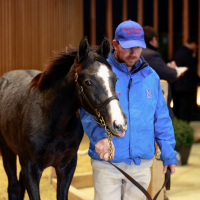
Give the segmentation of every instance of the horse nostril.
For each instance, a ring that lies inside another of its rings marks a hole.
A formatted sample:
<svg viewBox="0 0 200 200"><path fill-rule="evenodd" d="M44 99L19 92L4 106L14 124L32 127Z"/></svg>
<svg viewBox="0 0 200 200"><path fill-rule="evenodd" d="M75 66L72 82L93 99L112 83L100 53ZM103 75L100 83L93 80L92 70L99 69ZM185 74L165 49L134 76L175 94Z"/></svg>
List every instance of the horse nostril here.
<svg viewBox="0 0 200 200"><path fill-rule="evenodd" d="M113 128L117 131L122 131L123 133L124 129L123 126L121 124L117 124L116 120L114 120L113 124Z"/></svg>

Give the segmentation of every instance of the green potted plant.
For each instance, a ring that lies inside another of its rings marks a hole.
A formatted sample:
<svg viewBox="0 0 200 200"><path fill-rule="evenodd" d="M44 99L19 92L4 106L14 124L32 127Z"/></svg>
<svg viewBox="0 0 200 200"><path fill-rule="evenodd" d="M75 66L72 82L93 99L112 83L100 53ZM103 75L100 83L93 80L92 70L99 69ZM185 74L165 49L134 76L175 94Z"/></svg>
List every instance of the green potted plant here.
<svg viewBox="0 0 200 200"><path fill-rule="evenodd" d="M191 147L194 142L194 130L189 124L187 121L181 120L175 117L174 116L173 121L172 119L175 134L176 144L175 150L180 153L181 157L182 165L188 164L187 163L187 161L190 153Z"/></svg>

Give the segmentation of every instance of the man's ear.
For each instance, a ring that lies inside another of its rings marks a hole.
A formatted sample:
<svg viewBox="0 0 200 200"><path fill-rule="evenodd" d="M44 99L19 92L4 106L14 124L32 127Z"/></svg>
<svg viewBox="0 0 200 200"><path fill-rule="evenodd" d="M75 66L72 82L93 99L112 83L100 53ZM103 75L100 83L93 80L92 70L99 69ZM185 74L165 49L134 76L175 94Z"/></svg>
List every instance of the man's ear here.
<svg viewBox="0 0 200 200"><path fill-rule="evenodd" d="M110 42L108 38L104 36L102 41L101 44L100 48L97 50L97 53L101 55L102 56L107 59L110 52L111 46Z"/></svg>
<svg viewBox="0 0 200 200"><path fill-rule="evenodd" d="M113 46L116 52L117 49L118 43L119 45L118 41L114 40L113 41Z"/></svg>
<svg viewBox="0 0 200 200"><path fill-rule="evenodd" d="M84 37L80 42L77 54L78 58L78 63L79 63L83 60L88 56L89 49L89 45L87 37Z"/></svg>

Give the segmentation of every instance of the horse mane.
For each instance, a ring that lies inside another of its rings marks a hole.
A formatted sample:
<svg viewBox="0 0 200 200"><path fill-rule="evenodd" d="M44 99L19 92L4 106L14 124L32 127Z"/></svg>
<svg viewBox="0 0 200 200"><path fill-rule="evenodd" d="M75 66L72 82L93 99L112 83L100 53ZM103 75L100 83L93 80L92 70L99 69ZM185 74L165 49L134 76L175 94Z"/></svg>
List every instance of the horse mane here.
<svg viewBox="0 0 200 200"><path fill-rule="evenodd" d="M69 71L74 62L77 57L78 48L71 46L70 46L64 51L58 52L58 51L54 53L54 57L50 59L45 70L37 75L33 78L30 84L30 87L36 87L41 91L51 88L55 83L57 81L62 81ZM100 46L92 46L91 48L90 46L90 51L96 52L100 51ZM78 73L81 71L82 67L82 65L78 65L77 67L77 71ZM104 59L105 61L103 62L109 66L110 66L110 64ZM91 59L89 58L88 62L90 62Z"/></svg>
<svg viewBox="0 0 200 200"><path fill-rule="evenodd" d="M55 82L55 81L63 79L64 77L69 71L74 62L74 60L77 54L78 48L73 47L69 47L66 51L56 52L54 52L54 57L50 59L45 70L41 73L34 77L30 84L30 87L36 87L41 90L44 90L50 88Z"/></svg>

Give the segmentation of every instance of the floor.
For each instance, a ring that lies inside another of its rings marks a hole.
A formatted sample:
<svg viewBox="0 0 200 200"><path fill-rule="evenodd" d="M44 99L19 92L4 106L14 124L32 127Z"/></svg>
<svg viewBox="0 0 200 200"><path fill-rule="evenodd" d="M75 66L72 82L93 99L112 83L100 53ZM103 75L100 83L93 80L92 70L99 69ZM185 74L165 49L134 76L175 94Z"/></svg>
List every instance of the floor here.
<svg viewBox="0 0 200 200"><path fill-rule="evenodd" d="M177 166L175 174L171 176L171 190L166 193L169 200L200 200L200 142L199 144L200 138L200 122L192 122L191 125L195 131L195 139L198 143L193 144L189 157L188 164L184 166ZM51 172L51 168L47 168L43 173L42 180L41 178L40 186L41 200L51 200L56 199L56 191L50 183L49 179L49 175ZM7 200L7 178L3 168L2 159L0 156L0 200ZM90 160L89 156L84 154L78 157L78 164L75 173L79 174L80 173L92 171L91 170ZM84 152L89 146L87 137L88 136L84 137L79 149L80 151ZM92 188L88 188L81 191L93 197L94 193ZM25 200L29 199L26 193ZM18 173L20 168L18 163Z"/></svg>
<svg viewBox="0 0 200 200"><path fill-rule="evenodd" d="M169 199L170 200L200 200L200 142L199 144L200 138L200 122L191 122L191 126L194 128L195 132L195 140L199 142L194 144L193 143L192 147L187 165L181 166L177 166L176 168L176 172L171 177L171 188L166 194Z"/></svg>
<svg viewBox="0 0 200 200"><path fill-rule="evenodd" d="M171 189L165 193L170 200L200 200L200 143L195 143L197 144L193 144L187 165L181 166L177 166L176 168L176 172L171 177Z"/></svg>

